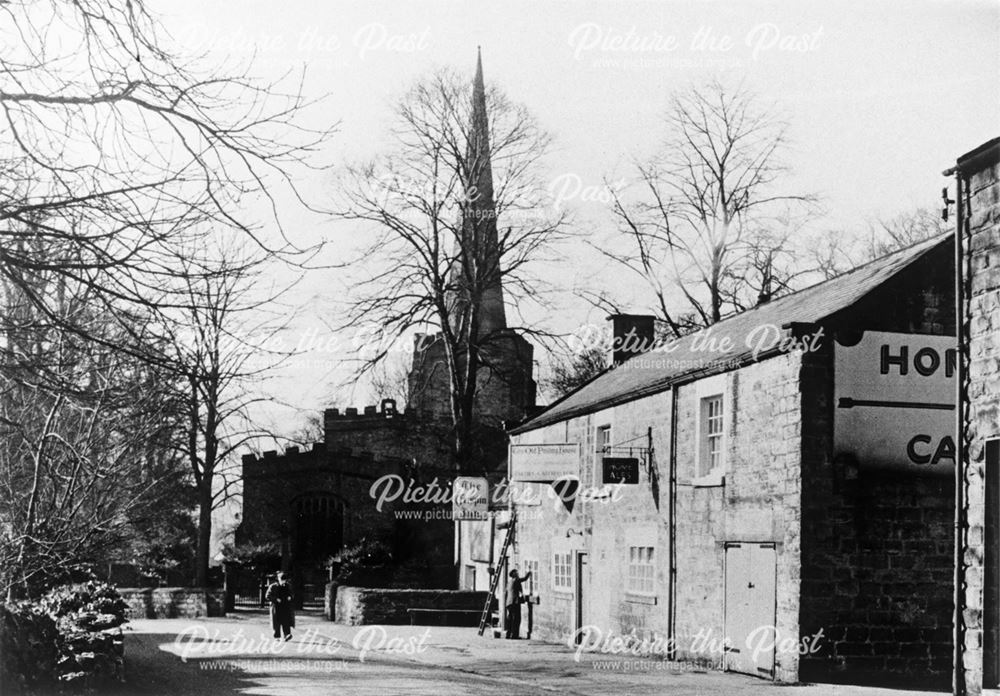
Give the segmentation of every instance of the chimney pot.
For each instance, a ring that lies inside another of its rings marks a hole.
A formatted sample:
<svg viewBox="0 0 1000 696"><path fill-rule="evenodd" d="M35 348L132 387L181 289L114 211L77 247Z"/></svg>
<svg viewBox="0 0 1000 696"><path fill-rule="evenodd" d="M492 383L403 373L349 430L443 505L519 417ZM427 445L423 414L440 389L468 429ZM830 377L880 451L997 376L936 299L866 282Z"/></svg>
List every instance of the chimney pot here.
<svg viewBox="0 0 1000 696"><path fill-rule="evenodd" d="M616 366L635 356L652 350L655 344L655 317L651 315L627 314L612 314L607 317L612 325L612 363Z"/></svg>

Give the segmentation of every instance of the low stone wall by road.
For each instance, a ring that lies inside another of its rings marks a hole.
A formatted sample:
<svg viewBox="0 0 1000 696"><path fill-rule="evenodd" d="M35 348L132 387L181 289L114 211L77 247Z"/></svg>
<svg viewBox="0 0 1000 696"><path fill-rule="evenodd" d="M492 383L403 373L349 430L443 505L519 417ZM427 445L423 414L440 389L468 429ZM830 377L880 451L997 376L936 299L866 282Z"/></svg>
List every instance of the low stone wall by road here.
<svg viewBox="0 0 1000 696"><path fill-rule="evenodd" d="M390 589L343 586L332 588L328 587L328 598L332 590L336 592L335 612L331 618L339 623L350 625L383 624L410 624L410 617L406 609L468 610L481 611L489 594L484 591L469 591L426 589Z"/></svg>
<svg viewBox="0 0 1000 696"><path fill-rule="evenodd" d="M121 595L128 605L130 612L129 617L133 619L148 618L191 618L219 616L225 616L224 602L225 598L224 590L218 589L175 587L163 587L159 588L117 588Z"/></svg>

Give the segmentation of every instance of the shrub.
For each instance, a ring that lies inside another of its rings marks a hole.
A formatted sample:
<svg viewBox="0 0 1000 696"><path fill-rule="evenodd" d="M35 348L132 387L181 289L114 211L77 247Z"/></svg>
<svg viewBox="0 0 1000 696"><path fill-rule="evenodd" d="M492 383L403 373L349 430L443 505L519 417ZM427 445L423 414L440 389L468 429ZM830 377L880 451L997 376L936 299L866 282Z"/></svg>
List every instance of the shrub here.
<svg viewBox="0 0 1000 696"><path fill-rule="evenodd" d="M268 570L280 568L281 558L281 546L276 542L256 543L246 543L238 545L227 544L223 546L222 553L226 561L250 567Z"/></svg>
<svg viewBox="0 0 1000 696"><path fill-rule="evenodd" d="M344 585L358 583L364 586L381 586L387 583L392 573L392 553L390 548L384 541L364 538L353 546L344 548L327 560L331 581L339 585Z"/></svg>
<svg viewBox="0 0 1000 696"><path fill-rule="evenodd" d="M127 621L128 605L114 587L106 583L93 581L59 587L50 590L40 601L40 605L54 619L61 620L66 619L86 630L101 630L122 625Z"/></svg>
<svg viewBox="0 0 1000 696"><path fill-rule="evenodd" d="M114 587L106 583L90 581L85 583L54 588L40 600L39 606L55 620L59 635L59 656L56 670L59 680L73 686L94 687L122 677L124 669L124 654L120 626L127 621L128 606Z"/></svg>
<svg viewBox="0 0 1000 696"><path fill-rule="evenodd" d="M4 693L18 694L51 686L55 679L56 667L59 653L57 628L54 620L39 605L28 602L20 602L12 605L0 605L0 684Z"/></svg>
<svg viewBox="0 0 1000 696"><path fill-rule="evenodd" d="M392 553L389 545L378 539L363 538L355 545L343 548L328 560L329 565L340 563L343 566L379 566L388 564L392 562Z"/></svg>

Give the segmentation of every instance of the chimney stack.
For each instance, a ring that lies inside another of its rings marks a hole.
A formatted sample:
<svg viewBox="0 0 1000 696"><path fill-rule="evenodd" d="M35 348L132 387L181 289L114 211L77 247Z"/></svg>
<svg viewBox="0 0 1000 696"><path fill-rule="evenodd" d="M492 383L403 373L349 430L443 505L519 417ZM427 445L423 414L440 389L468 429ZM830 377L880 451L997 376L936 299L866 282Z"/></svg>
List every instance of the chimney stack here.
<svg viewBox="0 0 1000 696"><path fill-rule="evenodd" d="M655 317L651 315L625 314L613 314L608 317L612 324L612 362L614 366L618 366L630 358L653 349L655 340Z"/></svg>

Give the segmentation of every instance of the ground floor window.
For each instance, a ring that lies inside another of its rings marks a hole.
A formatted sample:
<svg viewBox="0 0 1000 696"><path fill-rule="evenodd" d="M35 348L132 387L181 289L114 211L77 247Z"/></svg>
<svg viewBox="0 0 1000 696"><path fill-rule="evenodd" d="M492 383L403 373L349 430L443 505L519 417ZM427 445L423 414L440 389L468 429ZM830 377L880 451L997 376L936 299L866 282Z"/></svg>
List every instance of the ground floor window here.
<svg viewBox="0 0 1000 696"><path fill-rule="evenodd" d="M524 588L524 592L527 594L534 594L537 580L538 578L538 561L533 559L526 559L523 563L523 574L531 573Z"/></svg>
<svg viewBox="0 0 1000 696"><path fill-rule="evenodd" d="M561 553L555 552L552 558L552 567L553 589L564 591L571 591L573 586L572 577L572 552Z"/></svg>
<svg viewBox="0 0 1000 696"><path fill-rule="evenodd" d="M627 591L639 594L651 595L655 593L654 547L630 546L629 550Z"/></svg>

